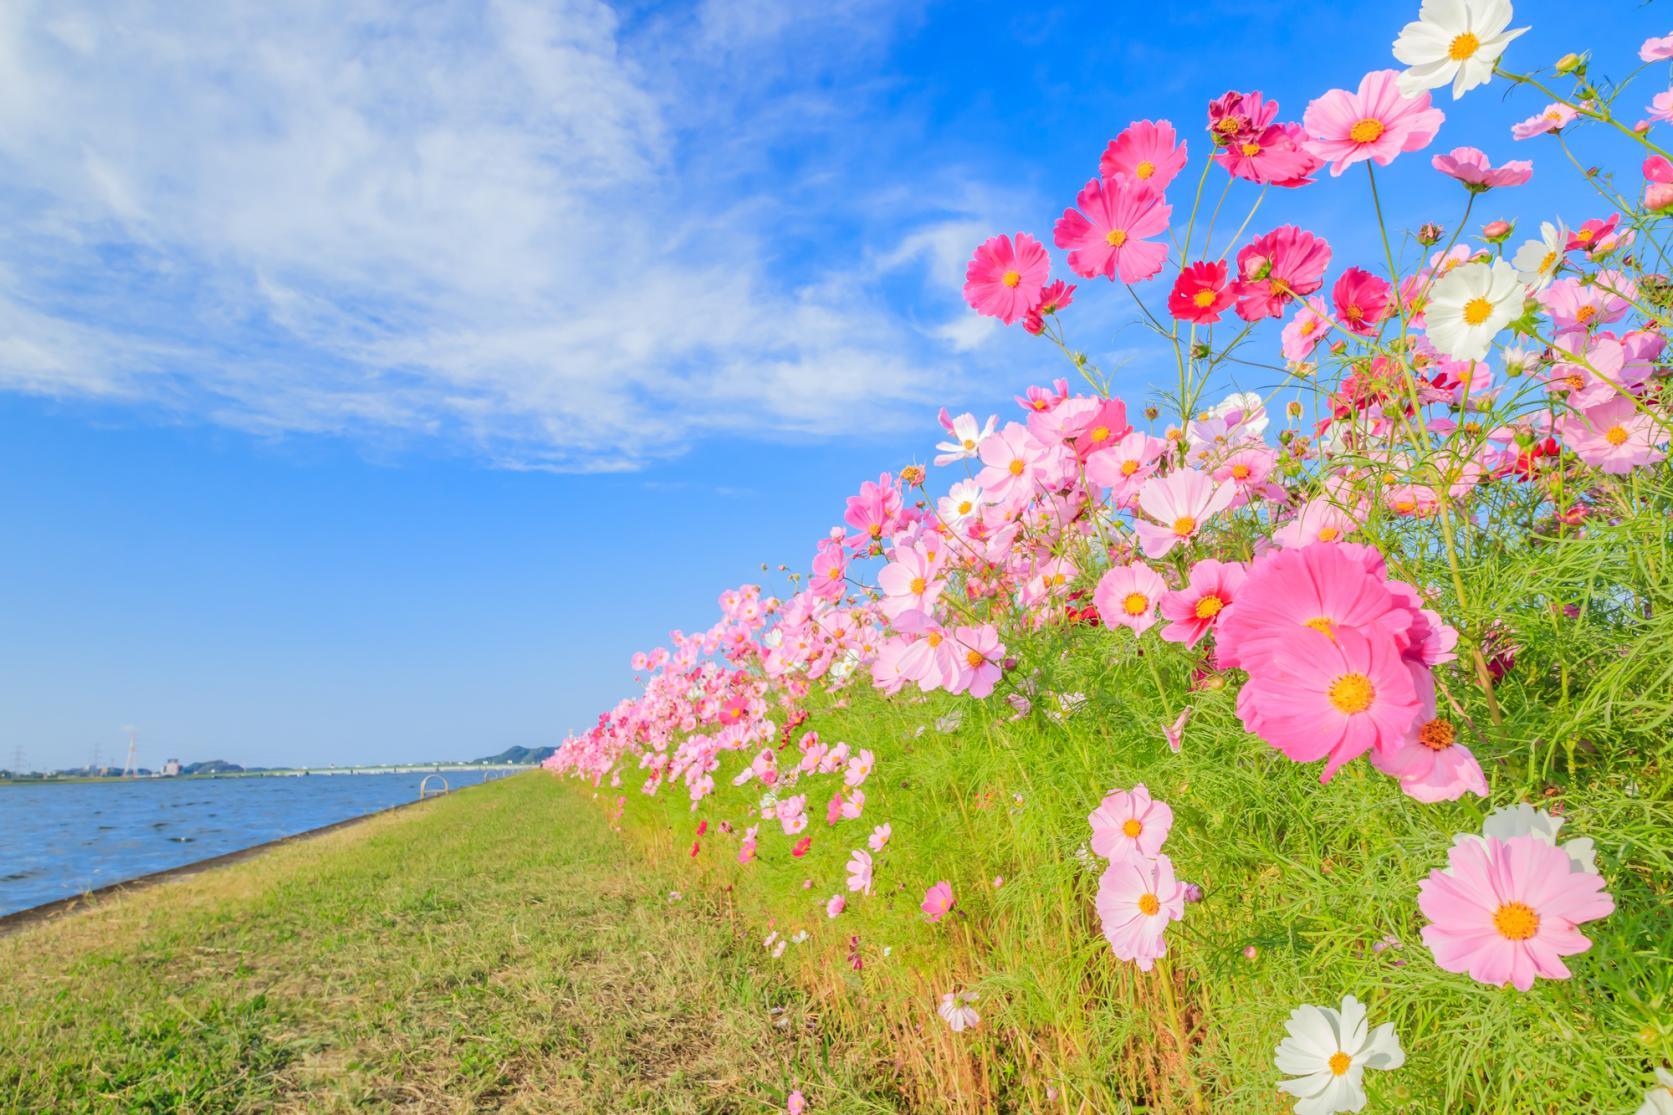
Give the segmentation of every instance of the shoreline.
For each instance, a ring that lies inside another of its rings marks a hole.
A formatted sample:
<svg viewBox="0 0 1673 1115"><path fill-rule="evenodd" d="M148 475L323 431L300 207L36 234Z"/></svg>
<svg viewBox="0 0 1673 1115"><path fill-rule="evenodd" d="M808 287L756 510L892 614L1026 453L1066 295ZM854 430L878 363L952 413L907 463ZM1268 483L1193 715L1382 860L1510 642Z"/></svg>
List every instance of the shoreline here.
<svg viewBox="0 0 1673 1115"><path fill-rule="evenodd" d="M0 916L0 938L29 926L48 920L60 914L78 913L126 892L146 889L159 884L244 860L281 846L314 838L378 817L434 802L487 783L472 783L447 792L402 803L213 856L99 886L90 890L9 913Z"/></svg>

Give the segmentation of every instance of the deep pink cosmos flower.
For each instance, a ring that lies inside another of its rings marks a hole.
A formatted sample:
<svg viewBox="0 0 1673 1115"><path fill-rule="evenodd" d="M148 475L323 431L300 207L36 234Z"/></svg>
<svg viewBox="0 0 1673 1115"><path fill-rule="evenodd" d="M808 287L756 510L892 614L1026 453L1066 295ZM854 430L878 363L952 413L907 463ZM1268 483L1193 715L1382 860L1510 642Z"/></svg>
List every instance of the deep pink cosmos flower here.
<svg viewBox="0 0 1673 1115"><path fill-rule="evenodd" d="M1141 510L1157 522L1136 519L1134 525L1146 556L1153 558L1165 556L1177 546L1193 539L1210 518L1229 507L1237 492L1232 484L1219 484L1197 469L1184 468L1147 481L1139 491L1138 500Z"/></svg>
<svg viewBox="0 0 1673 1115"><path fill-rule="evenodd" d="M1222 314L1235 300L1227 284L1228 264L1223 260L1213 262L1201 261L1192 264L1182 271L1169 295L1168 308L1174 318L1198 324L1211 324L1219 321Z"/></svg>
<svg viewBox="0 0 1673 1115"><path fill-rule="evenodd" d="M1433 107L1428 92L1409 99L1401 94L1397 83L1398 73L1393 70L1377 70L1364 75L1356 93L1339 89L1329 91L1309 104L1302 122L1309 137L1306 150L1330 164L1331 175L1339 175L1352 164L1370 159L1386 167L1399 153L1415 151L1429 144L1445 118L1444 113Z"/></svg>
<svg viewBox="0 0 1673 1115"><path fill-rule="evenodd" d="M1217 147L1212 159L1235 177L1258 183L1290 188L1311 184L1313 174L1323 162L1305 149L1306 136L1301 126L1293 122L1274 122L1280 106L1257 91L1245 94L1228 93L1210 104L1210 130Z"/></svg>
<svg viewBox="0 0 1673 1115"><path fill-rule="evenodd" d="M1169 857L1164 854L1153 858L1126 859L1111 863L1101 877L1095 903L1106 938L1119 959L1136 963L1141 971L1150 971L1155 960L1166 954L1165 930L1170 922L1183 917L1185 887L1177 880Z"/></svg>
<svg viewBox="0 0 1673 1115"><path fill-rule="evenodd" d="M793 857L798 858L805 856L811 846L811 837L804 837L793 846L792 851Z"/></svg>
<svg viewBox="0 0 1673 1115"><path fill-rule="evenodd" d="M1293 226L1282 226L1253 241L1240 250L1237 257L1237 274L1232 288L1237 300L1237 313L1243 320L1254 321L1267 317L1281 317L1288 303L1316 292L1322 287L1324 273L1331 259L1330 245L1323 239Z"/></svg>
<svg viewBox="0 0 1673 1115"><path fill-rule="evenodd" d="M1332 292L1336 313L1336 320L1344 329L1361 336L1375 336L1388 311L1392 292L1390 284L1385 280L1360 268L1348 268L1338 279Z"/></svg>
<svg viewBox="0 0 1673 1115"><path fill-rule="evenodd" d="M1327 761L1320 780L1327 783L1341 765L1376 746L1390 748L1410 730L1420 710L1409 671L1392 639L1375 631L1369 638L1354 629L1342 628L1333 637L1304 626L1272 649L1238 694L1237 711L1245 727L1297 762ZM1243 600L1253 597L1246 581Z"/></svg>
<svg viewBox="0 0 1673 1115"><path fill-rule="evenodd" d="M1242 563L1203 559L1191 567L1187 586L1164 594L1160 602L1161 613L1169 622L1161 633L1163 640L1195 647L1227 614L1247 576Z"/></svg>
<svg viewBox="0 0 1673 1115"><path fill-rule="evenodd" d="M821 543L812 564L812 571L809 580L809 590L821 598L832 599L840 597L846 589L847 556L840 541L828 540Z"/></svg>
<svg viewBox="0 0 1673 1115"><path fill-rule="evenodd" d="M1167 245L1146 239L1166 231L1172 209L1152 187L1122 179L1092 179L1076 197L1077 208L1066 209L1054 228L1054 244L1068 251L1069 267L1084 278L1102 276L1128 284L1150 279L1160 270L1167 256Z"/></svg>
<svg viewBox="0 0 1673 1115"><path fill-rule="evenodd" d="M1125 404L1119 397L1101 400L1098 408L1075 439L1074 446L1077 457L1084 461L1096 453L1113 448L1132 430L1127 420Z"/></svg>
<svg viewBox="0 0 1673 1115"><path fill-rule="evenodd" d="M1094 853L1111 860L1146 859L1158 855L1171 827L1173 815L1170 807L1165 803L1152 799L1145 785L1140 783L1131 791L1113 790L1088 817L1092 832L1091 846Z"/></svg>
<svg viewBox="0 0 1673 1115"><path fill-rule="evenodd" d="M1485 153L1474 147L1460 146L1447 153L1434 155L1431 162L1435 169L1461 182L1473 193L1481 193L1493 188L1523 185L1531 179L1532 162L1523 160L1509 161L1497 168L1492 167Z"/></svg>
<svg viewBox="0 0 1673 1115"><path fill-rule="evenodd" d="M1388 642L1397 652L1405 650L1412 622L1412 613L1388 586L1380 557L1371 548L1354 543L1319 543L1267 553L1251 564L1237 606L1217 628L1218 660L1221 666L1243 668L1253 673L1273 661L1282 648L1310 629L1331 639L1344 630L1355 630L1379 643Z"/></svg>
<svg viewBox="0 0 1673 1115"><path fill-rule="evenodd" d="M944 880L936 883L927 890L920 907L932 924L940 921L955 905L952 889L949 882Z"/></svg>
<svg viewBox="0 0 1673 1115"><path fill-rule="evenodd" d="M1497 987L1507 983L1522 991L1530 990L1536 978L1563 979L1572 974L1560 958L1586 951L1591 943L1576 926L1611 914L1615 904L1597 873L1578 869L1565 851L1531 835L1502 840L1493 836L1455 843L1449 850L1447 870L1435 870L1419 887L1418 906L1431 923L1422 928L1422 938L1440 967Z"/></svg>
<svg viewBox="0 0 1673 1115"><path fill-rule="evenodd" d="M1115 139L1110 142L1100 159L1099 173L1105 179L1123 176L1140 185L1148 185L1161 193L1187 161L1187 148L1183 142L1178 142L1174 128L1168 120L1133 122Z"/></svg>
<svg viewBox="0 0 1673 1115"><path fill-rule="evenodd" d="M1042 289L1035 302L1028 310L1024 319L1024 327L1027 332L1037 335L1043 332L1046 317L1054 315L1072 303L1076 288L1074 284L1069 284L1057 279Z"/></svg>
<svg viewBox="0 0 1673 1115"><path fill-rule="evenodd" d="M1594 252L1610 240L1612 235L1619 222L1620 214L1612 214L1606 219L1591 218L1582 223L1580 227L1572 232L1566 246L1566 251L1572 252L1577 251Z"/></svg>
<svg viewBox="0 0 1673 1115"><path fill-rule="evenodd" d="M1373 750L1370 760L1374 768L1398 779L1404 793L1418 801L1427 803L1458 800L1466 791L1485 798L1489 791L1483 771L1471 752L1458 740L1456 727L1451 721L1438 716L1432 671L1409 661L1408 666L1421 708L1409 733L1392 746Z"/></svg>
<svg viewBox="0 0 1673 1115"><path fill-rule="evenodd" d="M1048 277L1049 260L1043 245L1029 234L1019 232L1013 240L1000 234L979 245L967 266L964 296L971 307L981 314L999 318L1006 326L1014 323L1035 305Z"/></svg>
<svg viewBox="0 0 1673 1115"><path fill-rule="evenodd" d="M1132 629L1135 635L1141 634L1156 622L1155 610L1167 587L1160 575L1143 563L1135 562L1128 565L1109 568L1101 577L1094 592L1094 599L1102 624L1107 628L1122 626Z"/></svg>

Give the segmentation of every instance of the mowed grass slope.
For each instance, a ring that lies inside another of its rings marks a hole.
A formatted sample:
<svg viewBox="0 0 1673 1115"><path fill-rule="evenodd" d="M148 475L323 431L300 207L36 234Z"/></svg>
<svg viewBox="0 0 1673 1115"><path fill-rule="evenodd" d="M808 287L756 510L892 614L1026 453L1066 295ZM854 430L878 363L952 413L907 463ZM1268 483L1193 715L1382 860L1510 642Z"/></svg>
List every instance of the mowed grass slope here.
<svg viewBox="0 0 1673 1115"><path fill-rule="evenodd" d="M808 1006L716 894L671 898L669 877L647 869L631 844L604 827L585 791L534 772L272 851L253 860L144 890L0 939L0 1111L56 1111L732 1111L781 1110L789 1088L799 1085L829 1110L890 1110L888 1096L867 1095L874 1065L825 1040Z"/></svg>

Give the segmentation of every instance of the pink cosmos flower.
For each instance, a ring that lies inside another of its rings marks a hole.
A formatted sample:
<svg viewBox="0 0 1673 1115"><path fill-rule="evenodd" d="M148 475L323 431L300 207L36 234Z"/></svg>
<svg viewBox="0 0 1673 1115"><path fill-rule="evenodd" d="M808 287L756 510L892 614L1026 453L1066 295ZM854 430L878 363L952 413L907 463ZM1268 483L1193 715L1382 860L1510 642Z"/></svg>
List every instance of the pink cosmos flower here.
<svg viewBox="0 0 1673 1115"><path fill-rule="evenodd" d="M1048 489L1055 486L1063 455L1060 449L1041 443L1023 424L1012 422L982 442L979 451L984 467L976 478L992 501L997 503L1022 502L1034 495L1037 489Z"/></svg>
<svg viewBox="0 0 1673 1115"><path fill-rule="evenodd" d="M1648 109L1648 121L1665 122L1673 121L1673 90L1655 94Z"/></svg>
<svg viewBox="0 0 1673 1115"><path fill-rule="evenodd" d="M1305 149L1306 135L1300 124L1274 122L1280 106L1257 91L1248 94L1228 93L1210 104L1210 130L1218 147L1212 159L1234 176L1258 183L1290 188L1311 184L1313 174L1323 163Z"/></svg>
<svg viewBox="0 0 1673 1115"><path fill-rule="evenodd" d="M868 840L868 845L873 852L881 853L887 845L892 834L892 827L888 822L875 827Z"/></svg>
<svg viewBox="0 0 1673 1115"><path fill-rule="evenodd" d="M1412 611L1389 589L1379 555L1368 547L1349 543L1314 544L1264 554L1250 566L1235 609L1218 625L1217 636L1219 665L1257 672L1308 629L1332 639L1343 630L1357 630L1377 643L1390 642L1397 652L1405 649L1412 621Z"/></svg>
<svg viewBox="0 0 1673 1115"><path fill-rule="evenodd" d="M1095 905L1101 920L1103 931L1118 958L1136 963L1141 971L1150 971L1155 960L1166 954L1165 930L1168 924L1183 917L1185 888L1177 879L1168 855L1160 854L1153 859L1139 858L1112 862L1101 877Z"/></svg>
<svg viewBox="0 0 1673 1115"><path fill-rule="evenodd" d="M1236 495L1235 487L1228 484L1218 484L1202 472L1187 468L1147 481L1138 493L1139 506L1150 517L1160 521L1160 525L1140 519L1134 523L1146 556L1153 558L1165 556L1177 546L1194 538L1206 521L1229 506Z"/></svg>
<svg viewBox="0 0 1673 1115"><path fill-rule="evenodd" d="M979 994L968 991L959 991L943 994L937 1011L954 1033L960 1033L979 1024L980 1015L972 1004L979 1000Z"/></svg>
<svg viewBox="0 0 1673 1115"><path fill-rule="evenodd" d="M847 556L840 542L828 540L821 543L812 564L812 571L809 581L809 591L825 599L835 599L841 596L846 589Z"/></svg>
<svg viewBox="0 0 1673 1115"><path fill-rule="evenodd" d="M1409 733L1392 747L1373 751L1370 760L1374 768L1398 779L1404 793L1418 801L1428 803L1458 800L1466 791L1487 798L1489 790L1482 769L1468 748L1458 742L1456 729L1452 722L1437 715L1435 688L1431 670L1414 663L1407 663L1421 708Z"/></svg>
<svg viewBox="0 0 1673 1115"><path fill-rule="evenodd" d="M1531 179L1532 162L1523 160L1509 161L1497 168L1492 167L1485 153L1474 147L1460 146L1448 153L1434 155L1431 162L1435 169L1461 182L1473 193L1481 193L1493 188L1522 185Z"/></svg>
<svg viewBox="0 0 1673 1115"><path fill-rule="evenodd" d="M1075 451L1079 459L1086 460L1093 454L1113 447L1130 432L1131 428L1127 420L1125 404L1119 397L1101 400L1099 408L1092 416L1075 439Z"/></svg>
<svg viewBox="0 0 1673 1115"><path fill-rule="evenodd" d="M1320 498L1307 501L1287 523L1273 533L1273 542L1283 548L1298 548L1321 542L1330 543L1341 541L1359 526L1357 520L1344 509L1326 499Z"/></svg>
<svg viewBox="0 0 1673 1115"><path fill-rule="evenodd" d="M1165 441L1136 430L1123 435L1108 451L1095 454L1087 459L1086 474L1090 482L1111 489L1113 502L1119 506L1126 503L1156 471L1157 463L1168 447Z"/></svg>
<svg viewBox="0 0 1673 1115"><path fill-rule="evenodd" d="M1031 334L1038 335L1043 332L1045 325L1045 318L1056 314L1072 303L1076 286L1059 280L1049 284L1042 289L1035 302L1028 310L1024 319L1024 329Z"/></svg>
<svg viewBox="0 0 1673 1115"><path fill-rule="evenodd" d="M807 1106L805 1098L800 1090L794 1090L789 1094L786 1107L787 1115L805 1115Z"/></svg>
<svg viewBox="0 0 1673 1115"><path fill-rule="evenodd" d="M1370 159L1386 167L1399 153L1414 151L1428 145L1446 117L1432 105L1428 92L1409 98L1400 95L1395 70L1379 70L1364 75L1355 94L1337 88L1310 102L1302 121L1309 138L1305 149L1329 163L1332 176L1340 175L1349 165Z"/></svg>
<svg viewBox="0 0 1673 1115"><path fill-rule="evenodd" d="M839 894L831 897L825 904L825 911L828 917L833 919L839 916L846 908L846 897Z"/></svg>
<svg viewBox="0 0 1673 1115"><path fill-rule="evenodd" d="M932 557L925 546L897 547L893 560L878 573L878 585L884 594L881 604L884 615L893 621L908 611L927 614L933 611L945 585L941 575L939 555Z"/></svg>
<svg viewBox="0 0 1673 1115"><path fill-rule="evenodd" d="M1641 46L1638 56L1645 62L1673 59L1673 33L1667 36L1647 38Z"/></svg>
<svg viewBox="0 0 1673 1115"><path fill-rule="evenodd" d="M1162 730L1171 752L1177 754L1181 750L1183 732L1189 721L1194 711L1193 706L1187 705L1170 725L1164 725Z"/></svg>
<svg viewBox="0 0 1673 1115"><path fill-rule="evenodd" d="M1069 267L1084 278L1102 276L1129 284L1152 278L1163 266L1168 251L1165 244L1145 239L1165 232L1172 209L1153 188L1121 179L1093 179L1080 191L1076 201L1078 208L1067 209L1054 227L1054 243L1068 251Z"/></svg>
<svg viewBox="0 0 1673 1115"><path fill-rule="evenodd" d="M1370 638L1351 628L1337 629L1334 638L1304 626L1271 648L1266 660L1238 693L1237 711L1247 730L1260 736L1294 761L1305 763L1327 759L1320 781L1328 782L1341 765L1376 746L1389 750L1408 733L1420 710L1410 673L1393 640L1374 631ZM1246 582L1245 600L1252 595Z"/></svg>
<svg viewBox="0 0 1673 1115"><path fill-rule="evenodd" d="M1534 836L1517 836L1504 841L1494 837L1454 844L1449 850L1447 870L1435 870L1419 887L1419 907L1430 923L1422 928L1422 938L1441 968L1496 986L1508 983L1522 991L1530 990L1536 978L1563 979L1572 974L1560 958L1586 951L1591 943L1576 927L1614 912L1614 902L1598 873L1576 869L1566 853Z"/></svg>
<svg viewBox="0 0 1673 1115"><path fill-rule="evenodd" d="M1035 305L1048 276L1049 259L1043 245L1028 234L1019 232L1014 239L1002 235L991 238L979 246L967 266L964 294L968 304L980 314L999 318L1006 325L1013 324Z"/></svg>
<svg viewBox="0 0 1673 1115"><path fill-rule="evenodd" d="M1651 416L1641 411L1632 397L1618 395L1609 401L1576 414L1565 414L1559 421L1558 430L1564 442L1582 461L1606 473L1619 475L1629 473L1633 468L1666 460L1666 452L1658 447L1667 437Z"/></svg>
<svg viewBox="0 0 1673 1115"><path fill-rule="evenodd" d="M1106 628L1127 626L1137 635L1141 634L1156 622L1155 610L1167 587L1161 576L1143 563L1135 562L1125 566L1112 567L1103 574L1094 590L1094 599L1101 621Z"/></svg>
<svg viewBox="0 0 1673 1115"><path fill-rule="evenodd" d="M1214 480L1231 486L1236 494L1230 506L1237 507L1261 498L1283 499L1283 490L1276 485L1269 483L1268 478L1277 461L1277 452L1259 441L1234 450L1212 469L1211 475Z"/></svg>
<svg viewBox="0 0 1673 1115"><path fill-rule="evenodd" d="M972 698L981 699L989 696L1002 673L1006 647L999 640L997 629L992 623L979 626L959 626L956 631L958 678L948 688L951 693L967 692Z"/></svg>
<svg viewBox="0 0 1673 1115"><path fill-rule="evenodd" d="M1281 335L1281 351L1285 360L1295 363L1306 361L1320 341L1324 339L1332 324L1326 313L1326 307L1322 298L1313 296L1300 305L1295 316L1283 329Z"/></svg>
<svg viewBox="0 0 1673 1115"><path fill-rule="evenodd" d="M850 892L862 892L868 895L872 893L873 875L873 861L871 855L863 850L854 850L847 864L847 885Z"/></svg>
<svg viewBox="0 0 1673 1115"><path fill-rule="evenodd" d="M1144 121L1133 122L1115 139L1111 141L1100 159L1099 172L1106 179L1124 176L1135 183L1149 186L1159 192L1164 190L1187 161L1187 145L1177 141L1175 130L1169 121Z"/></svg>
<svg viewBox="0 0 1673 1115"><path fill-rule="evenodd" d="M1199 324L1211 324L1219 321L1223 312L1232 305L1235 299L1227 284L1228 264L1223 260L1212 262L1200 261L1192 264L1181 272L1168 298L1169 312L1177 319Z"/></svg>
<svg viewBox="0 0 1673 1115"><path fill-rule="evenodd" d="M1092 832L1091 845L1093 852L1112 861L1153 857L1159 853L1171 827L1174 814L1166 803L1153 800L1144 784L1140 783L1130 792L1119 790L1112 791L1088 817Z"/></svg>
<svg viewBox="0 0 1673 1115"><path fill-rule="evenodd" d="M1160 607L1163 617L1170 621L1161 634L1164 640L1194 646L1213 629L1233 603L1246 577L1246 571L1241 563L1204 559L1192 566L1187 585L1182 589L1170 591L1161 598Z"/></svg>
<svg viewBox="0 0 1673 1115"><path fill-rule="evenodd" d="M792 847L792 856L796 858L803 858L811 847L811 837L804 837Z"/></svg>
<svg viewBox="0 0 1673 1115"><path fill-rule="evenodd" d="M1632 304L1627 300L1638 297L1636 283L1614 271L1599 271L1592 277L1594 281L1583 283L1579 278L1565 277L1554 282L1536 296L1546 313L1551 317L1558 332L1590 328L1618 321L1626 315Z"/></svg>
<svg viewBox="0 0 1673 1115"><path fill-rule="evenodd" d="M1512 126L1513 139L1524 140L1539 135L1560 130L1577 118L1578 114L1576 110L1564 104L1553 103L1537 115Z"/></svg>
<svg viewBox="0 0 1673 1115"><path fill-rule="evenodd" d="M932 924L938 922L953 909L955 904L950 883L944 880L931 886L926 892L920 907Z"/></svg>
<svg viewBox="0 0 1673 1115"><path fill-rule="evenodd" d="M1331 257L1330 245L1324 240L1294 226L1282 226L1247 244L1237 254L1237 275L1232 287L1237 300L1237 314L1246 322L1268 317L1281 317L1290 301L1315 293L1323 286L1323 276Z"/></svg>
<svg viewBox="0 0 1673 1115"><path fill-rule="evenodd" d="M1338 322L1346 330L1361 336L1375 336L1389 309L1392 292L1390 284L1376 275L1358 268L1348 268L1339 278L1332 291Z"/></svg>

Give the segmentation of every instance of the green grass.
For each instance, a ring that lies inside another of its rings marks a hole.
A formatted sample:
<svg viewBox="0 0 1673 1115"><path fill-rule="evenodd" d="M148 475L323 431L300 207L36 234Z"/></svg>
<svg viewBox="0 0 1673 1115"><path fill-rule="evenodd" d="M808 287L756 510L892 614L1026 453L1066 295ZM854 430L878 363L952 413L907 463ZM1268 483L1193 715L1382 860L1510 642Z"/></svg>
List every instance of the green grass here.
<svg viewBox="0 0 1673 1115"><path fill-rule="evenodd" d="M450 1111L683 1112L781 1110L787 1090L798 1085L829 1110L891 1110L896 1105L867 1081L886 1078L857 1047L830 1041L808 1000L735 920L723 896L670 898L670 880L599 823L584 792L540 773L499 781L203 874L154 886L0 939L0 1110L22 1112Z"/></svg>

